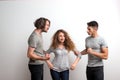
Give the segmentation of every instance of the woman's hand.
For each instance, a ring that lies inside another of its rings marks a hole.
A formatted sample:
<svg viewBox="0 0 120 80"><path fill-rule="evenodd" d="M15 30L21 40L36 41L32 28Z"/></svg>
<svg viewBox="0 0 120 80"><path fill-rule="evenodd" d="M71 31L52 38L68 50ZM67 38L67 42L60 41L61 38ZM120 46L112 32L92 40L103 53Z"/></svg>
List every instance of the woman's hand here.
<svg viewBox="0 0 120 80"><path fill-rule="evenodd" d="M72 70L74 70L76 68L76 64L72 64L70 68Z"/></svg>

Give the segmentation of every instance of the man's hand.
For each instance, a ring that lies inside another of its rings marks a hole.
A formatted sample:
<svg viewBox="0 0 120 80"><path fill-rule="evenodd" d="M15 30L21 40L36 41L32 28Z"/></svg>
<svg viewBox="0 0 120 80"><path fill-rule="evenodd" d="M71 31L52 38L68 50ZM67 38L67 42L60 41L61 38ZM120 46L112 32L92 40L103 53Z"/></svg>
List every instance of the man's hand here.
<svg viewBox="0 0 120 80"><path fill-rule="evenodd" d="M46 53L45 56L46 60L49 60L50 58L50 54Z"/></svg>
<svg viewBox="0 0 120 80"><path fill-rule="evenodd" d="M93 49L92 48L88 48L87 51L87 53L92 54L93 53Z"/></svg>

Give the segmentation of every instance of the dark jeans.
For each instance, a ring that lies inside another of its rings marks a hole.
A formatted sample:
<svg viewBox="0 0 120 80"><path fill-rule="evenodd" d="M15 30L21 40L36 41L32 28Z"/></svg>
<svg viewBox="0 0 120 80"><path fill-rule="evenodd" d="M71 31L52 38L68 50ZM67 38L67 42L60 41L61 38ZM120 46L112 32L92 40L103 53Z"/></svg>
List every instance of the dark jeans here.
<svg viewBox="0 0 120 80"><path fill-rule="evenodd" d="M29 64L28 67L29 65L29 69L31 73L31 80L43 80L43 64L39 65L33 65Z"/></svg>
<svg viewBox="0 0 120 80"><path fill-rule="evenodd" d="M101 67L87 67L86 73L87 77L87 80L104 80L104 77L103 66L99 66Z"/></svg>
<svg viewBox="0 0 120 80"><path fill-rule="evenodd" d="M67 70L60 72L55 71L51 69L50 71L52 78L52 80L69 80L69 70Z"/></svg>

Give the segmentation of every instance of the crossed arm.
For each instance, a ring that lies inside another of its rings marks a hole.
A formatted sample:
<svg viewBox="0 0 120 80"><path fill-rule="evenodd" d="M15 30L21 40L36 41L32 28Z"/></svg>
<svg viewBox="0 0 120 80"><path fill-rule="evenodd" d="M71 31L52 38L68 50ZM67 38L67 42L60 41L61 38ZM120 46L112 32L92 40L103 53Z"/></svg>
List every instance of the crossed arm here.
<svg viewBox="0 0 120 80"><path fill-rule="evenodd" d="M99 53L95 51L91 48L86 49L81 52L82 55L89 54L91 54L98 57L102 59L106 59L104 60L108 59L108 48L104 47L105 48L101 48L101 53Z"/></svg>
<svg viewBox="0 0 120 80"><path fill-rule="evenodd" d="M50 56L46 54L45 56L41 56L34 54L34 52L35 48L31 47L28 47L27 56L29 58L37 60L47 60L51 57Z"/></svg>

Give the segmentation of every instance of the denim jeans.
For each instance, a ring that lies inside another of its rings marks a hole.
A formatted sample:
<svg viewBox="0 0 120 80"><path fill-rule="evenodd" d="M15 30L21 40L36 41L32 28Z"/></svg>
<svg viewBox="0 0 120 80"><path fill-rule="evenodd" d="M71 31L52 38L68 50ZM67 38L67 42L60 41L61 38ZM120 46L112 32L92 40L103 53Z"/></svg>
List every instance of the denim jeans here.
<svg viewBox="0 0 120 80"><path fill-rule="evenodd" d="M69 80L69 70L67 70L60 72L55 71L51 69L50 71L52 79L53 80Z"/></svg>
<svg viewBox="0 0 120 80"><path fill-rule="evenodd" d="M28 67L29 65L29 69L31 73L31 80L43 80L43 64L39 65L33 65L29 64Z"/></svg>
<svg viewBox="0 0 120 80"><path fill-rule="evenodd" d="M103 66L98 66L100 67L87 67L86 73L87 75L87 80L104 80L104 77Z"/></svg>

